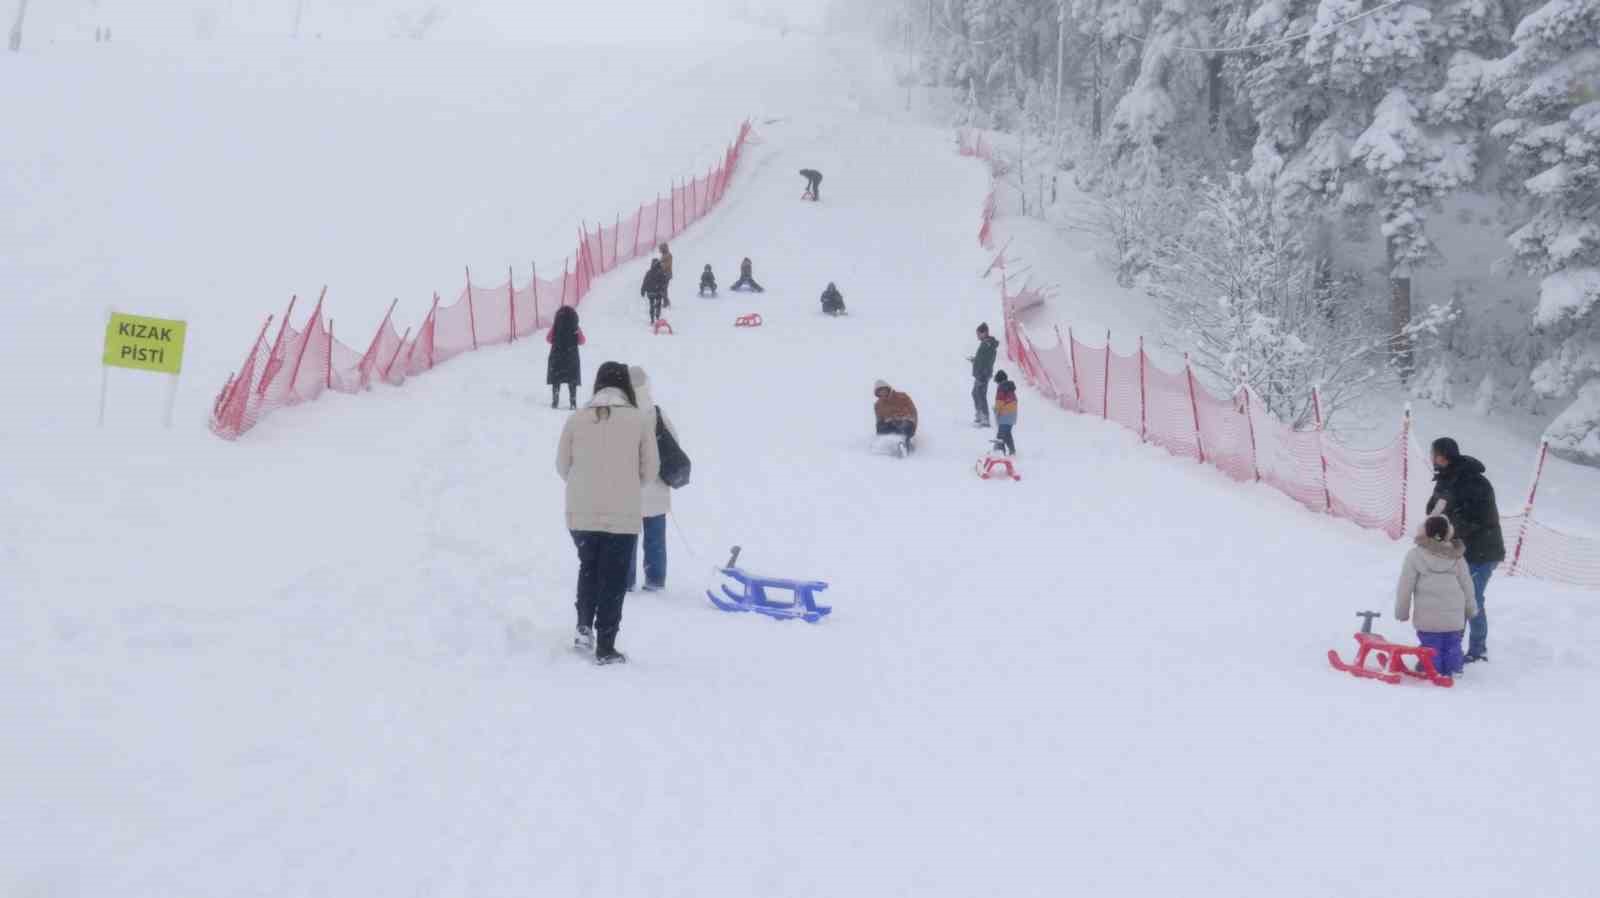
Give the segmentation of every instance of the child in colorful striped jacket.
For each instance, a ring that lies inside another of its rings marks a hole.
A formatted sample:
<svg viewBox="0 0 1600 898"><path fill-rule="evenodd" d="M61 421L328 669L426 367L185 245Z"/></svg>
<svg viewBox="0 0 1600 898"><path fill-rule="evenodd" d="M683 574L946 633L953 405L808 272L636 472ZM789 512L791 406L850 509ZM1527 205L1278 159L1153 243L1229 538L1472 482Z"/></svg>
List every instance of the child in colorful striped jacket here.
<svg viewBox="0 0 1600 898"><path fill-rule="evenodd" d="M1007 455L1014 455L1016 451L1012 430L1017 420L1018 412L1018 401L1015 383L1009 379L1003 369L995 374L994 379L997 384L994 406L995 419L998 429L996 443L1003 445Z"/></svg>

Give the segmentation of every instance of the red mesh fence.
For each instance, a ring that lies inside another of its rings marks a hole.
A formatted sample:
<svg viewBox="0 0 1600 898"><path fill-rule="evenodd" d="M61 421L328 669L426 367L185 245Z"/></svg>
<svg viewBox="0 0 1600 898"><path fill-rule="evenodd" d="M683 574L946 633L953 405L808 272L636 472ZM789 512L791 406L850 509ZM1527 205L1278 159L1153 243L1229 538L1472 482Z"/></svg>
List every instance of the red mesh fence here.
<svg viewBox="0 0 1600 898"><path fill-rule="evenodd" d="M533 270L520 282L512 271L499 287L475 286L469 271L462 292L446 306L436 295L423 323L402 333L393 324L394 304L362 351L336 340L320 297L309 319L298 329L290 323L296 302L292 298L275 334L269 316L239 370L229 378L214 402L210 427L221 438L236 439L275 409L316 399L326 389L356 394L379 382L395 385L468 351L521 339L550 326L556 307L581 303L596 278L633 259L647 255L703 217L721 200L751 135L751 125L745 121L720 162L704 175L676 183L667 196L651 200L626 218L619 216L607 227L580 227L576 249L558 273Z"/></svg>
<svg viewBox="0 0 1600 898"><path fill-rule="evenodd" d="M1343 518L1398 539L1407 533L1412 478L1422 478L1418 490L1427 490L1427 458L1411 436L1409 410L1391 440L1374 450L1346 446L1321 428L1320 404L1313 393L1317 422L1315 428L1298 430L1270 415L1246 386L1229 397L1216 397L1198 383L1190 367L1170 372L1151 364L1140 340L1133 355L1115 353L1108 333L1104 347L1090 346L1056 329L1054 345L1037 346L1019 321L1017 310L1037 305L1044 297L1039 289L1027 286L1014 293L1004 274L1004 252L993 266L1000 270L1006 356L1030 384L1065 409L1114 421L1175 455L1214 465L1235 480L1265 482L1313 511ZM1533 484L1521 513L1501 518L1509 547L1508 574L1530 576L1600 590L1600 540L1564 533L1532 519L1532 511L1547 450L1541 447ZM958 131L959 153L988 161L996 179L1002 174L989 145L980 134ZM979 242L991 249L995 203L993 189L985 200Z"/></svg>

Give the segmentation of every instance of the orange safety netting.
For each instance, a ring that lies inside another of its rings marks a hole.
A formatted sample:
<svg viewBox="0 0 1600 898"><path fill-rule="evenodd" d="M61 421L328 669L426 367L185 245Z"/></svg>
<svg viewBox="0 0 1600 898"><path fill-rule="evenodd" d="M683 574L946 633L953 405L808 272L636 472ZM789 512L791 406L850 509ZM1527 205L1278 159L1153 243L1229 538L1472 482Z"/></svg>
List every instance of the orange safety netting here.
<svg viewBox="0 0 1600 898"><path fill-rule="evenodd" d="M519 284L511 271L506 282L494 287L475 286L468 271L466 286L452 302L443 306L437 294L423 323L400 333L393 322L394 303L363 351L344 344L334 337L333 322L324 316L324 298L319 298L308 320L298 330L290 322L297 300L292 299L274 334L269 316L237 372L230 377L214 401L210 424L213 433L234 440L276 409L316 399L325 390L356 394L379 382L397 385L462 353L523 338L549 326L558 306L579 304L590 291L594 279L633 259L651 254L660 243L674 238L720 203L752 132L746 121L718 165L702 176L675 183L669 193L642 205L629 217L618 216L610 226L580 227L576 252L565 261L559 273L533 271Z"/></svg>

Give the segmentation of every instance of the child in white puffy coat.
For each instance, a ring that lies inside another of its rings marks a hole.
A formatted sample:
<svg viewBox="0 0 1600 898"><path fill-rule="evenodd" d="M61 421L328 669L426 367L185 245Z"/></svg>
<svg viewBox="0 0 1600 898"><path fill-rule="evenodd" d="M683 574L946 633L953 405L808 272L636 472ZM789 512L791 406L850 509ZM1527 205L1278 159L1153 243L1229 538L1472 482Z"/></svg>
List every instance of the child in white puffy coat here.
<svg viewBox="0 0 1600 898"><path fill-rule="evenodd" d="M1395 620L1406 621L1413 618L1420 644L1435 650L1435 666L1440 674L1454 677L1463 667L1462 640L1467 621L1476 615L1475 591L1464 555L1464 546L1445 517L1429 517L1404 562L1397 589Z"/></svg>

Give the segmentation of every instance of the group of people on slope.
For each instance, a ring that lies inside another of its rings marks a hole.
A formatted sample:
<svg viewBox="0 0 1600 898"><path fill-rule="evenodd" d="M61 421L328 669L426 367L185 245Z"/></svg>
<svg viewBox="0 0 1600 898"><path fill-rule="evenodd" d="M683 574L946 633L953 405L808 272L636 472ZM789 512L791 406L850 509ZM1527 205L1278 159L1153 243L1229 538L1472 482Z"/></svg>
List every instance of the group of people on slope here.
<svg viewBox="0 0 1600 898"><path fill-rule="evenodd" d="M1435 486L1427 506L1428 515L1403 563L1397 589L1395 616L1400 621L1413 620L1421 645L1434 649L1438 673L1449 676L1460 674L1465 664L1488 660L1486 588L1493 571L1507 555L1494 491L1481 461L1461 453L1456 440L1446 437L1435 440L1431 447ZM1461 650L1464 631L1470 631L1466 653Z"/></svg>
<svg viewBox="0 0 1600 898"><path fill-rule="evenodd" d="M1017 421L1018 401L1016 385L1004 371L994 371L999 343L990 335L987 323L980 323L977 328L978 347L974 355L968 358L974 380L972 394L975 410L974 425L981 427L997 426L995 448L1009 455L1014 455L1016 451L1013 429ZM904 449L908 453L914 449L913 439L917 428L917 409L910 396L894 389L884 380L874 383L876 431L879 435L896 434L902 436ZM996 386L992 420L988 398L988 386L992 379Z"/></svg>

